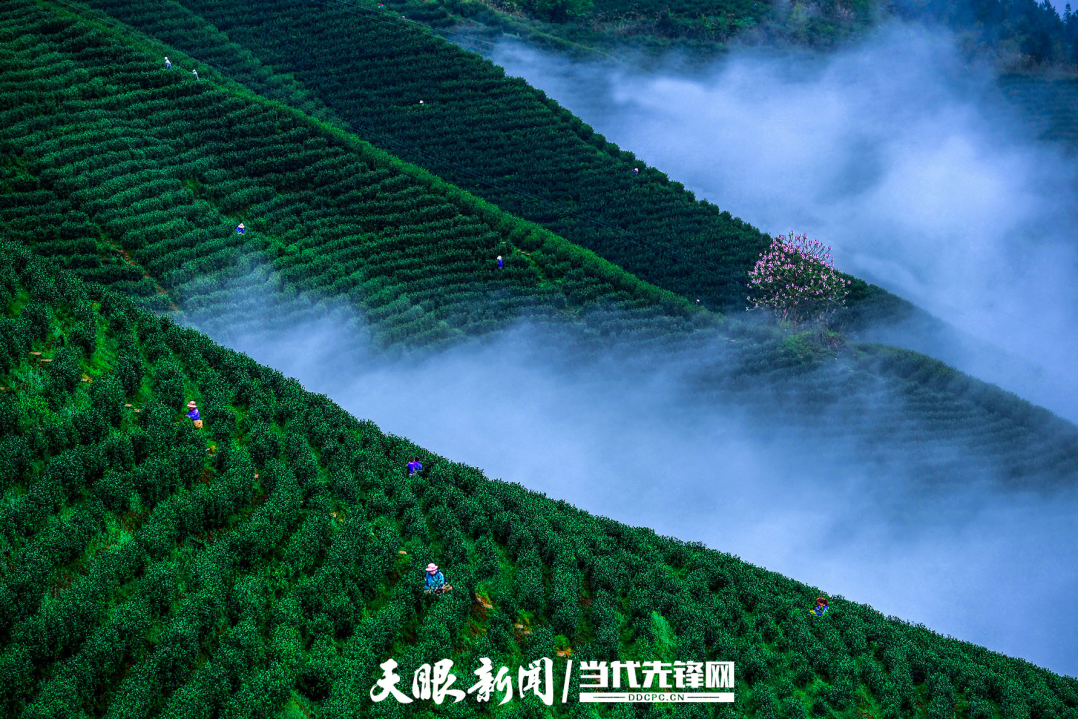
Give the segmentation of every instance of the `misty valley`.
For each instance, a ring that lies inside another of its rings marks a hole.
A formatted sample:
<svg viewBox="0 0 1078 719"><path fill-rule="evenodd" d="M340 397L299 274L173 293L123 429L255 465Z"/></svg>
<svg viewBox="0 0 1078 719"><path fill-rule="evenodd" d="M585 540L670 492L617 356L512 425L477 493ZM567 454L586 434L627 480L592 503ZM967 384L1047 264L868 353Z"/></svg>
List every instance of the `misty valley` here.
<svg viewBox="0 0 1078 719"><path fill-rule="evenodd" d="M1078 216L1078 14L1048 2L687 2L410 0L10 0L0 6L0 689L0 716L33 719L412 717L1047 719L1078 717L1078 403L1074 216Z"/></svg>

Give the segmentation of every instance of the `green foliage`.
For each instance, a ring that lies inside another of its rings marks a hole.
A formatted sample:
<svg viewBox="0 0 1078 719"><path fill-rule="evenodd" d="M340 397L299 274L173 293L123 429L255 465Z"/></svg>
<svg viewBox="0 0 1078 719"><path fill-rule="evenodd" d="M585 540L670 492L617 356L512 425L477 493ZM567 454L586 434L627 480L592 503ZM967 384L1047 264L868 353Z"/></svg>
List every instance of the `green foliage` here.
<svg viewBox="0 0 1078 719"><path fill-rule="evenodd" d="M699 202L680 185L612 144L544 94L480 58L423 31L412 23L330 2L314 12L300 0L265 0L236 8L211 1L167 2L170 12L162 12L160 3L95 0L94 7L196 56L211 44L222 49L215 61L229 76L283 103L299 108L309 99L268 80L268 64L303 78L306 89L351 131L456 185L435 201L395 208L391 196L408 188L399 178L379 177L377 211L349 212L350 217L373 216L362 229L414 242L408 227L419 219L441 230L452 217L450 206L467 200L462 188L494 204L472 204L465 214L494 228L500 237L484 240L483 274L472 273L472 282L487 282L494 256L514 247L532 254L509 254L505 274L522 277L539 268L546 281L569 285L564 295L572 306L602 293L585 280L601 267L500 211L510 212L599 255L652 284L718 308L740 307L744 275L768 240L761 232L709 203ZM245 195L268 170L277 175L296 200L304 200L326 177L340 206L373 193L362 172L339 176L340 161L328 156L318 136L265 116L249 124L267 129L251 144L287 143L289 148L247 161L237 152L241 166L223 167L202 179L202 194L229 215L240 210L272 227L291 211L281 197ZM304 262L316 243L305 238L314 222L296 233L281 232L274 250L280 262ZM344 273L326 283L352 293L384 272ZM403 293L386 289L377 304L401 313L431 293L409 291L402 305L392 305ZM542 0L542 14L567 16L584 8L579 0ZM209 237L214 248L253 242L224 237L220 224ZM318 273L331 272L339 260L329 256L320 248ZM159 122L182 130L174 103ZM192 247L197 237L174 232L172 244ZM190 270L177 270L171 283L181 284L195 274ZM459 273L465 258L457 256L444 260ZM308 274L297 267L285 275L300 281ZM312 150L320 151L322 162L303 159ZM198 117L199 127L209 135L208 117ZM148 259L159 251L143 249L137 255ZM423 182L434 190L440 183L432 176ZM356 248L348 256L351 262L362 256ZM195 93L172 85L170 92ZM208 254L201 264L214 266ZM216 42L224 32L229 42ZM342 73L353 79L339 83Z"/></svg>
<svg viewBox="0 0 1078 719"><path fill-rule="evenodd" d="M1019 56L1019 61L1027 65L1058 63L1072 65L1078 61L1078 17L1067 3L1063 14L1051 3L1032 0L980 0L966 4L951 3L938 0L920 0L901 10L903 14L915 13L952 27L971 44L991 44L1002 54L1014 54Z"/></svg>
<svg viewBox="0 0 1078 719"><path fill-rule="evenodd" d="M525 0L523 4L525 8L537 17L555 22L560 22L579 17L588 13L592 7L592 0Z"/></svg>
<svg viewBox="0 0 1078 719"><path fill-rule="evenodd" d="M88 447L59 440L42 447L45 461L18 482L25 490L3 530L17 560L0 585L4 713L48 717L69 704L97 704L105 717L273 715L293 696L329 711L348 705L362 707L378 663L389 654L410 668L449 654L464 665L482 655L510 665L566 648L585 658L734 658L741 678L739 708L759 716L802 716L851 711L868 695L884 716L906 716L921 702L927 716L945 716L961 703L972 716L1073 716L1078 692L1075 682L884 617L836 597L827 616L810 619L804 609L819 592L722 554L596 518L443 460L347 415L326 400L192 332L124 306L140 336L125 351L157 357L143 362L155 380L138 413L123 406L122 384L109 370L89 368L94 382L77 384L54 409L29 401L49 385L24 386L4 421L21 437L31 430L26 411L64 413L83 402L120 407L119 420ZM263 431L281 437L276 455L256 465L234 422L214 453L207 452L208 431L200 432L156 396L180 381L201 396L263 404ZM437 600L421 593L422 565L432 559L441 563L456 590ZM63 336L81 322L61 304L37 306L49 328ZM425 476L403 480L399 467L417 452L434 469ZM114 323L96 322L98 353L120 345L109 336ZM478 580L491 607L477 613L472 598ZM117 295L94 289L96 301L125 304ZM383 497L376 515L371 496Z"/></svg>
<svg viewBox="0 0 1078 719"><path fill-rule="evenodd" d="M426 172L296 110L263 99L231 83L198 82L164 69L114 36L69 19L55 20L41 9L19 14L16 2L10 23L35 41L15 54L18 105L0 109L12 145L21 157L19 171L34 177L33 191L12 190L0 208L0 224L58 262L75 252L92 251L97 258L119 258L139 279L100 272L100 262L71 267L86 280L111 285L156 310L182 309L205 324L238 332L251 323L296 319L324 298L346 302L365 317L384 346L423 346L497 329L520 315L578 317L594 324L626 322L595 313L598 308L620 308L639 331L691 329L690 315L699 314L683 299L648 284L539 226L516 218ZM54 226L57 214L86 218L69 239L33 240L35 228ZM173 369L166 364L151 377L168 407L185 399ZM138 392L144 371L138 358L125 351L116 368L127 395ZM34 328L10 325L15 358L35 341ZM73 329L72 340L91 359L96 328ZM108 307L109 322L125 344L132 319ZM78 96L63 107L34 105L32 98L61 92ZM264 306L267 283L282 298L303 297L278 309ZM58 60L53 73L35 73L32 58L45 54ZM145 348L145 359L156 364L163 354L153 339ZM243 70L257 73L258 61L237 50ZM145 10L160 19L159 6L124 4L125 11ZM234 232L237 215L251 227L245 236ZM66 27L65 33L43 32L54 21ZM507 258L503 270L493 265L499 253ZM33 310L20 321L33 321Z"/></svg>

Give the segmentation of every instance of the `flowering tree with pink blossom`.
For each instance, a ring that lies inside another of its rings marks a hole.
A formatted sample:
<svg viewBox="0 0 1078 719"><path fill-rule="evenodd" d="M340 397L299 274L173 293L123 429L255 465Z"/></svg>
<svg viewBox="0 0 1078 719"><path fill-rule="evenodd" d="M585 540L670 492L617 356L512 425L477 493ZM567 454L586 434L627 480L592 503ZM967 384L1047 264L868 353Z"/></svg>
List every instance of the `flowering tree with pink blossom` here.
<svg viewBox="0 0 1078 719"><path fill-rule="evenodd" d="M772 243L762 254L749 274L749 309L769 308L783 321L795 324L801 319L810 318L823 319L830 310L845 303L850 281L843 278L834 268L829 246L824 246L821 242L791 233L773 238Z"/></svg>

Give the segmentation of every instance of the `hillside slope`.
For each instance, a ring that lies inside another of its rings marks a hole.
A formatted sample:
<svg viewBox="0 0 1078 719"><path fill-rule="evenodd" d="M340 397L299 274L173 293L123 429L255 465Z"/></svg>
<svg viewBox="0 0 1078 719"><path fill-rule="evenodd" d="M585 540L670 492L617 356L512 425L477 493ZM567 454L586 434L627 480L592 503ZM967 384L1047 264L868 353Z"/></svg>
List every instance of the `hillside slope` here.
<svg viewBox="0 0 1078 719"><path fill-rule="evenodd" d="M92 5L154 37L164 38L197 59L214 47L210 62L233 78L263 93L251 60L237 52L225 52L214 40L217 32L276 71L291 75L363 138L581 246L591 250L649 282L718 309L743 308L743 276L768 240L760 231L707 202L698 201L680 185L604 139L553 100L475 54L460 49L411 22L338 1L312 5L301 0L270 0L238 6L195 0L169 0L163 3L94 1Z"/></svg>
<svg viewBox="0 0 1078 719"><path fill-rule="evenodd" d="M0 522L0 711L6 716L182 717L311 715L337 717L368 715L379 663L394 657L406 679L422 663L452 657L465 687L481 656L509 666L554 654L555 644L570 646L573 660L731 660L737 662L736 703L717 714L761 717L852 716L1078 717L1078 682L837 599L823 618L805 611L820 591L746 564L732 556L598 518L438 456L344 413L326 398L305 392L296 382L138 308L116 293L87 287L68 273L57 274L18 245L0 247L0 362L4 521ZM432 559L444 566L455 590L440 599L422 595L421 568ZM409 714L476 715L472 698L455 706L413 705ZM544 714L535 698L496 710L497 715ZM188 398L198 400L205 425L200 431L179 414ZM583 716L575 673L568 704L545 712ZM423 457L425 473L406 478L402 465L415 453ZM388 700L375 713L397 717L401 709Z"/></svg>
<svg viewBox="0 0 1078 719"><path fill-rule="evenodd" d="M1041 138L1061 144L1073 156L1078 155L1078 77L1060 77L1056 78L1033 75L1010 74L1000 77L999 89L1006 98L1020 109Z"/></svg>
<svg viewBox="0 0 1078 719"><path fill-rule="evenodd" d="M0 9L4 40L1 85L4 158L0 171L0 219L11 233L92 281L113 285L158 310L178 310L237 328L254 317L273 294L308 294L353 305L376 328L381 345L420 347L501 326L522 314L573 316L598 305L619 310L637 329L656 323L665 333L690 324L690 316L709 322L689 301L654 287L541 228L508 215L433 176L301 112L257 96L204 70L202 80L178 68L168 71L146 52L119 40L110 28L80 21L63 10L52 13L30 2L11 2ZM183 63L183 55L153 43L153 50ZM241 221L249 228L244 235L234 230ZM496 269L497 255L504 255L505 268Z"/></svg>
<svg viewBox="0 0 1078 719"><path fill-rule="evenodd" d="M432 347L508 326L520 318L575 323L605 352L639 353L647 345L662 347L672 363L683 362L686 348L705 360L699 374L700 396L745 403L763 416L809 425L872 451L882 444L913 452L925 482L949 482L975 473L1028 486L1066 485L1078 477L1078 429L1043 410L922 356L862 345L823 347L806 332L789 334L713 315L682 298L652 286L548 231L512 216L319 120L256 95L204 68L200 81L178 68L191 62L171 48L27 2L3 6L3 161L0 178L0 222L9 235L91 281L108 284L158 311L182 310L181 317L223 336L261 323L287 328L303 317L322 316L331 305L343 306L362 318L385 350ZM155 54L170 54L177 67L158 66ZM492 259L502 253L507 267L497 272ZM233 231L241 220L249 226L244 236ZM301 90L281 81L298 98ZM832 424L820 423L824 409Z"/></svg>

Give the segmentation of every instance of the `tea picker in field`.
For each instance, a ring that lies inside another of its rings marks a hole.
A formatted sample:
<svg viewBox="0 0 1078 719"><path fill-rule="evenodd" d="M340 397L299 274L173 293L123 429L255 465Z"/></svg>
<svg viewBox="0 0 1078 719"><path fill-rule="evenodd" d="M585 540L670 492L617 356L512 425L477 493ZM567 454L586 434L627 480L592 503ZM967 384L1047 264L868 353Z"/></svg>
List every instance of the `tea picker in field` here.
<svg viewBox="0 0 1078 719"><path fill-rule="evenodd" d="M819 596L816 600L816 607L808 613L818 616L821 616L828 610L829 606L828 599Z"/></svg>
<svg viewBox="0 0 1078 719"><path fill-rule="evenodd" d="M196 69L193 69L192 72L197 82L199 79L199 77Z"/></svg>
<svg viewBox="0 0 1078 719"><path fill-rule="evenodd" d="M164 59L166 69L171 69L171 63L167 55Z"/></svg>
<svg viewBox="0 0 1078 719"><path fill-rule="evenodd" d="M421 471L423 467L419 460L419 456L415 456L411 462L407 463L407 467L408 475L411 476Z"/></svg>
<svg viewBox="0 0 1078 719"><path fill-rule="evenodd" d="M194 427L201 430L203 424L195 401L192 400L187 403L188 411L185 416L193 420Z"/></svg>
<svg viewBox="0 0 1078 719"><path fill-rule="evenodd" d="M236 231L236 233L241 235L245 234L245 227L243 223L242 222L237 226Z"/></svg>
<svg viewBox="0 0 1078 719"><path fill-rule="evenodd" d="M446 583L443 574L435 563L431 563L426 566L425 583L425 592L437 595L439 595L452 590L452 586Z"/></svg>
<svg viewBox="0 0 1078 719"><path fill-rule="evenodd" d="M502 256L498 255L496 259L498 269L502 269L503 267L503 260Z"/></svg>

